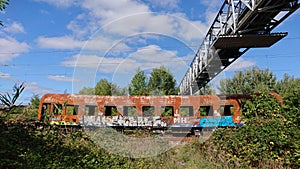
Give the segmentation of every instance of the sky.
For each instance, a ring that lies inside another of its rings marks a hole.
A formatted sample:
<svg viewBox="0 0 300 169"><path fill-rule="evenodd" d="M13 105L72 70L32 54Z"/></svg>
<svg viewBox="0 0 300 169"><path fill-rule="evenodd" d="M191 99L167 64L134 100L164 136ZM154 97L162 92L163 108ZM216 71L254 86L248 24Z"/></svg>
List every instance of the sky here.
<svg viewBox="0 0 300 169"><path fill-rule="evenodd" d="M20 99L23 104L28 103L33 95L41 96L46 93L77 93L82 87L93 87L100 79L105 78L121 87L127 86L138 68L144 71L148 76L154 68L165 66L170 70L179 84L187 70L197 50L224 0L108 0L12 0L5 10L0 12L0 19L4 25L0 29L0 93L11 92L13 85L24 82L25 90ZM246 70L254 66L264 69L267 68L275 73L279 80L286 73L295 77L300 77L300 34L299 30L300 22L300 12L297 11L277 27L273 32L289 32L288 36L269 48L250 49L214 80L217 84L218 79L231 77L235 71Z"/></svg>

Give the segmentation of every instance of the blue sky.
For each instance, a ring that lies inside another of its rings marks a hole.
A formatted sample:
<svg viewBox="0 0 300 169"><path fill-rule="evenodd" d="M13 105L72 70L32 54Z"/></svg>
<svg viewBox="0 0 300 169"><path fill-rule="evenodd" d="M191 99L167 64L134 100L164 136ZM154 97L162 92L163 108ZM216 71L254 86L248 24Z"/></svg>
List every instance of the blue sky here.
<svg viewBox="0 0 300 169"><path fill-rule="evenodd" d="M0 18L5 26L0 27L0 93L9 92L15 83L25 82L26 90L21 99L22 103L27 103L34 94L42 95L46 93L75 93L84 86L92 86L103 77L122 87L128 85L138 66L148 74L154 67L166 66L174 75L178 83L180 82L209 27L223 2L222 0L190 0L186 1L174 0L80 0L11 0L9 7L0 13ZM230 77L234 71L247 69L253 66L257 66L261 68L269 68L280 79L285 72L298 78L300 74L299 60L300 56L300 34L299 30L300 18L300 13L297 11L273 31L284 32L289 32L287 37L269 48L251 49L225 71L222 75L217 78Z"/></svg>

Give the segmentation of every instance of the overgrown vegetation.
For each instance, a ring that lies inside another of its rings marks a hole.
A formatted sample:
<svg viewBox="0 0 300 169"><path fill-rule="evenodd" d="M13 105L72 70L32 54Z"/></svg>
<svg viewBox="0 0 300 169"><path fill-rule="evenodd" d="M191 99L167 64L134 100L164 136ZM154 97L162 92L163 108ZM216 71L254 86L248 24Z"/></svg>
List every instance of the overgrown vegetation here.
<svg viewBox="0 0 300 169"><path fill-rule="evenodd" d="M80 129L72 132L66 133L64 129L34 121L36 118L36 105L38 101L38 96L32 98L30 106L26 107L18 107L5 116L0 116L0 168L300 168L300 87L300 79L285 75L283 79L274 83L270 83L267 89L261 85L258 87L253 86L253 88L265 90L259 95L254 96L252 100L246 100L242 110L244 124L246 126L234 128L227 128L217 129L209 139L203 143L196 141L184 145L178 146L166 152L154 157L148 158L129 158L116 155L100 147L84 132ZM270 90L279 93L283 99L283 105L276 100L273 96L268 94ZM245 76L245 72L241 72L239 76L242 77L253 78L250 76ZM238 90L243 91L243 83L241 83ZM137 131L131 135L140 135L140 131ZM247 80L239 79L242 81L247 82ZM248 85L244 86L249 89ZM253 93L257 90L252 90Z"/></svg>
<svg viewBox="0 0 300 169"><path fill-rule="evenodd" d="M300 107L300 79L285 75L282 81L276 81L276 77L272 73L267 70L261 70L254 68L245 72L237 72L235 76L231 79L223 80L223 87L221 83L221 91L228 93L255 93L259 92L263 94L258 96L254 96L252 100L246 101L242 111L243 115L242 119L244 120L246 125L244 127L234 128L218 129L209 140L200 147L207 158L213 162L221 162L226 166L232 168L300 168L300 131L299 127ZM275 98L267 93L273 91L279 93L283 99L283 105L277 102Z"/></svg>
<svg viewBox="0 0 300 169"><path fill-rule="evenodd" d="M220 129L215 132L208 142L205 143L202 148L206 155L215 161L223 161L228 166L234 168L256 167L261 168L300 168L300 163L299 159L300 155L299 147L300 133L299 126L293 121L289 120L289 112L286 112L274 98L267 94L262 94L262 95L254 97L253 101L247 101L243 110L243 119L245 120L246 126L237 128Z"/></svg>
<svg viewBox="0 0 300 169"><path fill-rule="evenodd" d="M87 134L81 130L66 133L63 129L41 123L20 121L8 122L1 121L0 136L0 154L1 158L0 163L0 168L98 168L153 168L163 168L161 169L170 168L221 168L220 166L206 161L203 157L197 143L189 144L177 147L157 156L148 158L129 158L116 155L103 149L93 142Z"/></svg>

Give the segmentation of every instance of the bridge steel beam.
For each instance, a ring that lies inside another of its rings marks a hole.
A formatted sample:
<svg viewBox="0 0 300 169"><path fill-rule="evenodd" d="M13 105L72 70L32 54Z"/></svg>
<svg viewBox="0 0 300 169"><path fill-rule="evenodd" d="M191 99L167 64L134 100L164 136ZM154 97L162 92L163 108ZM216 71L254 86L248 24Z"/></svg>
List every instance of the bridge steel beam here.
<svg viewBox="0 0 300 169"><path fill-rule="evenodd" d="M287 35L287 33L271 33L272 30L294 12L300 7L299 0L225 0L215 19L193 59L179 86L179 95L194 95L212 79L247 51L251 48L264 47L269 47Z"/></svg>

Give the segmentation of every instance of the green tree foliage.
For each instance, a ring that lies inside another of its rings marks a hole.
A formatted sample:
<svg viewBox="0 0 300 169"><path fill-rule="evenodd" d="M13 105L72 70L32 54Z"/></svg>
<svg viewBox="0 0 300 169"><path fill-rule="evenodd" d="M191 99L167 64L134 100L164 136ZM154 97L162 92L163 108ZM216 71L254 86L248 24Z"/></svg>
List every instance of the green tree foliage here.
<svg viewBox="0 0 300 169"><path fill-rule="evenodd" d="M151 95L172 95L177 94L176 88L175 87L176 81L174 77L170 71L163 66L159 67L161 68L155 68L151 73L148 85L148 89Z"/></svg>
<svg viewBox="0 0 300 169"><path fill-rule="evenodd" d="M246 167L265 168L300 168L300 163L299 159L300 155L300 126L300 79L288 76L286 73L281 81L276 81L276 77L272 73L267 70L260 70L254 67L251 71L239 72L231 79L223 80L221 87L223 93L261 93L259 96L254 96L252 100L248 100L244 103L242 111L242 118L246 125L243 127L236 128L220 129L216 131L210 141L205 143L203 150L209 158L214 158L218 161L225 161L230 168L242 168ZM274 96L267 94L271 91L275 91L283 98L283 105L280 104Z"/></svg>
<svg viewBox="0 0 300 169"><path fill-rule="evenodd" d="M117 86L117 85L110 82L106 79L102 79L96 84L95 88L85 87L79 91L79 94L98 95L110 96L113 95L119 96L128 94L137 96L144 95L173 95L178 93L177 89L175 87L176 81L174 77L170 72L169 70L162 66L162 67L154 69L151 74L150 77L149 83L146 82L148 82L147 77L144 72L139 69L137 69L136 73L133 77L127 91L126 88L122 88Z"/></svg>
<svg viewBox="0 0 300 169"><path fill-rule="evenodd" d="M276 92L278 92L282 98L284 103L283 107L284 111L284 114L283 114L289 121L293 122L293 124L299 128L300 128L300 102L300 78L296 78L289 76L286 74L285 74L283 79L279 81L276 85Z"/></svg>
<svg viewBox="0 0 300 169"><path fill-rule="evenodd" d="M217 93L215 91L210 85L206 84L205 89L203 88L200 89L199 94L202 95L206 95L204 94L209 95Z"/></svg>
<svg viewBox="0 0 300 169"><path fill-rule="evenodd" d="M94 95L95 93L95 88L89 87L86 87L82 88L79 92L79 94L86 95Z"/></svg>
<svg viewBox="0 0 300 169"><path fill-rule="evenodd" d="M105 95L103 96L108 95L106 96L112 95L112 83L108 82L108 80L106 79L102 79L96 84L95 89L95 94L98 95Z"/></svg>
<svg viewBox="0 0 300 169"><path fill-rule="evenodd" d="M285 104L292 105L297 106L295 107L300 107L300 97L299 99L300 93L300 78L295 78L285 74L282 80L278 81L276 85L276 90L281 96L285 101Z"/></svg>
<svg viewBox="0 0 300 169"><path fill-rule="evenodd" d="M33 108L38 109L39 107L40 99L38 95L34 95L31 99L30 102L30 104Z"/></svg>
<svg viewBox="0 0 300 169"><path fill-rule="evenodd" d="M259 93L267 91L273 91L275 90L276 80L276 76L270 71L268 69L262 70L258 68L255 67L251 69L243 72L244 71L239 71L234 75L232 79L222 79L220 83L219 89L221 93L226 94L248 94Z"/></svg>
<svg viewBox="0 0 300 169"><path fill-rule="evenodd" d="M236 128L218 129L209 140L202 146L204 154L209 158L218 161L222 161L230 168L300 168L299 154L300 136L300 130L295 126L293 121L287 119L284 115L286 111L275 98L275 97L267 93L263 93L258 96L254 96L252 100L247 101L244 106L242 111L244 120L246 124L245 126Z"/></svg>
<svg viewBox="0 0 300 169"><path fill-rule="evenodd" d="M102 79L96 84L95 89L95 93L96 95L109 96L115 95L119 96L122 95L126 95L126 90L123 88L121 88L114 84L110 82L109 83L107 79Z"/></svg>
<svg viewBox="0 0 300 169"><path fill-rule="evenodd" d="M0 0L0 11L4 10L7 6L9 4L9 0ZM2 21L0 21L0 26L3 26Z"/></svg>
<svg viewBox="0 0 300 169"><path fill-rule="evenodd" d="M129 86L129 94L132 96L138 96L145 95L143 96L149 95L149 93L147 87L147 77L144 72L145 71L141 71L140 68L138 68L135 75L134 76L131 81L131 84Z"/></svg>

